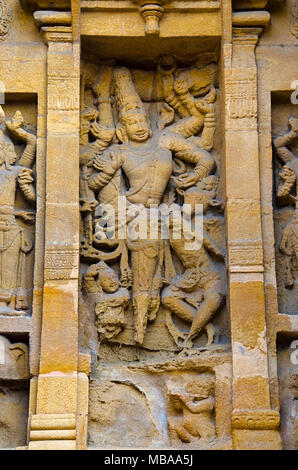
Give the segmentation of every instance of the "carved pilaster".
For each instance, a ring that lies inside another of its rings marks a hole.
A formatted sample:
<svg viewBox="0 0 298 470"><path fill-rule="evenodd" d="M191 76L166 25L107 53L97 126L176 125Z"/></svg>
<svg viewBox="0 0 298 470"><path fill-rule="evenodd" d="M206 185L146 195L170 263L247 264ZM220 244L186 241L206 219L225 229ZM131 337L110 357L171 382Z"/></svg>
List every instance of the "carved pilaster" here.
<svg viewBox="0 0 298 470"><path fill-rule="evenodd" d="M79 232L79 200L78 195L79 141L80 51L77 31L79 26L72 24L79 19L76 8L72 5L72 12L55 12L43 11L34 13L35 20L41 28L42 38L48 46L47 65L47 132L45 254L43 308L40 365L35 409L31 421L30 440L29 449L75 449L77 445L77 423L79 391L78 354L78 315L77 308L78 286Z"/></svg>
<svg viewBox="0 0 298 470"><path fill-rule="evenodd" d="M263 26L268 25L268 14L250 12L233 18L232 42L224 46L224 87L226 107L225 118L225 143L226 191L227 201L226 210L228 241L228 259L230 306L233 364L233 404L232 423L234 447L238 449L255 448L255 442L259 441L260 448L280 448L279 434L276 430L279 425L279 412L271 409L269 389L268 359L265 311L263 264L259 170L258 129L257 72L255 49Z"/></svg>

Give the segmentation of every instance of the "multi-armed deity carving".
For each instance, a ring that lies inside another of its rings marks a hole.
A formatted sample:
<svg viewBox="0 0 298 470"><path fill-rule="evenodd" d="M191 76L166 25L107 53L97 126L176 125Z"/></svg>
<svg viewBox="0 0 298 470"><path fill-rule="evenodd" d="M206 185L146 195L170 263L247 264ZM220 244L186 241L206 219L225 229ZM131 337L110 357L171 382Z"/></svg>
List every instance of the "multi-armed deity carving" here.
<svg viewBox="0 0 298 470"><path fill-rule="evenodd" d="M0 315L18 315L24 313L28 308L28 303L26 285L26 255L33 249L33 240L29 230L28 231L24 225L34 223L34 214L35 194L33 173L31 168L34 162L36 147L36 137L23 128L24 122L21 112L17 111L12 119L5 121L5 117L2 107L0 113L1 126L0 131L0 186L1 190L0 221ZM16 207L17 190L20 190L25 200L31 205L32 209ZM14 143L26 143L25 149L19 158L16 152ZM23 221L23 226L17 221Z"/></svg>
<svg viewBox="0 0 298 470"><path fill-rule="evenodd" d="M279 182L277 190L277 199L288 206L294 206L294 212L290 221L286 226L283 232L279 248L284 257L284 284L287 289L293 288L298 271L297 252L297 218L298 172L298 157L291 151L291 147L297 139L298 135L298 119L293 117L289 119L289 125L290 129L285 135L275 138L274 143L278 158L283 166L279 174Z"/></svg>
<svg viewBox="0 0 298 470"><path fill-rule="evenodd" d="M216 65L212 64L202 67L179 68L174 57L166 56L160 59L156 71L130 70L126 67L104 65L97 70L92 65L86 65L83 72L82 93L86 98L81 114L81 256L84 263L91 264L84 274L85 293L98 291L103 299L95 302L98 332L102 338L115 338L125 326L125 307L132 304L134 319L134 343L142 345L149 322L153 322L161 308L167 309L167 326L177 346L191 347L193 341L205 328L208 334L208 345L215 339L215 328L209 323L221 306L224 296L222 280L212 260L223 262L222 220L219 214L221 203L217 199L218 180L215 159L211 153L215 129L215 113L216 91L214 84ZM183 203L190 207L189 226L195 226L196 204L203 208L204 230L201 244L189 247L193 238L183 230L177 238L177 222ZM116 277L109 287L102 284L101 277L109 277L108 270L113 270ZM189 331L182 331L174 324L174 317L188 323ZM164 222L163 215L168 212L168 236L164 236ZM154 213L159 221L154 225ZM102 327L105 320L109 327Z"/></svg>

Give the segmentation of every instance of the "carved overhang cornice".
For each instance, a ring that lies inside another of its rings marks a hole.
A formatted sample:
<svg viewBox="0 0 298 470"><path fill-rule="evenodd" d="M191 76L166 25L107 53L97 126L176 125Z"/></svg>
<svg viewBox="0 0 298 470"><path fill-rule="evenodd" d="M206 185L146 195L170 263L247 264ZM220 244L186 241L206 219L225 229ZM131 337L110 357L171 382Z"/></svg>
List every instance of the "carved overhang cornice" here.
<svg viewBox="0 0 298 470"><path fill-rule="evenodd" d="M80 7L82 11L121 13L132 12L138 12L143 19L145 24L145 35L159 35L159 23L163 16L169 13L188 13L211 12L220 10L220 0L194 0L186 1L176 0L177 1L166 0L80 0ZM68 0L20 0L23 7L32 11L41 10L53 10L57 11L64 10L70 10L72 1Z"/></svg>
<svg viewBox="0 0 298 470"><path fill-rule="evenodd" d="M220 7L220 0L177 0L173 1L169 0L81 0L80 2L82 10L105 11L117 11L121 12L134 11L138 11L140 7L144 7L146 5L158 5L164 8L165 12L193 12L214 10L218 10ZM70 9L71 4L71 0L19 0L24 9L36 10L41 9L47 10L51 9L56 10L65 10Z"/></svg>
<svg viewBox="0 0 298 470"><path fill-rule="evenodd" d="M277 8L285 4L285 0L232 0L232 4L233 8L234 11L247 10L261 10L265 9L269 10L273 8Z"/></svg>
<svg viewBox="0 0 298 470"><path fill-rule="evenodd" d="M136 11L146 5L158 5L163 8L167 12L189 12L208 11L220 8L220 0L156 0L80 0L82 10L107 11ZM233 11L250 10L269 10L281 6L285 4L285 0L233 0ZM32 10L45 9L63 10L70 9L71 0L20 0L23 8Z"/></svg>
<svg viewBox="0 0 298 470"><path fill-rule="evenodd" d="M78 8L84 12L109 12L113 13L138 12L144 20L145 24L145 35L159 35L159 24L162 17L168 13L198 13L215 12L220 10L220 0L178 0L174 1L168 0L68 0L20 0L23 7L32 11L37 11L41 19L36 21L41 23L46 16L47 10L54 10L58 13L61 12L61 21L60 25L71 25L71 21L65 22L65 18L69 16L74 2L78 4ZM271 6L281 5L283 0L240 0L233 3L233 12L232 21L234 27L260 27L267 28L270 23L270 14L266 11L260 11L261 8L270 9ZM238 11L245 7L247 11Z"/></svg>

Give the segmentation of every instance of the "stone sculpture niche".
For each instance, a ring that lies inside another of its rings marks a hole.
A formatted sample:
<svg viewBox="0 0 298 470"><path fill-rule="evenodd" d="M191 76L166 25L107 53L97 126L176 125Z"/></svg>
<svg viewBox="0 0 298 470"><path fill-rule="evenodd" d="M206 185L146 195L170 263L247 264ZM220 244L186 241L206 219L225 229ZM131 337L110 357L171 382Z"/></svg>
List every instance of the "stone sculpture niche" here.
<svg viewBox="0 0 298 470"><path fill-rule="evenodd" d="M34 223L35 219L34 209L36 196L35 197L34 177L31 169L34 163L36 150L36 136L24 130L24 120L21 112L17 111L11 119L6 120L2 107L0 107L0 188L1 192L0 213L0 315L24 315L28 310L29 306L26 285L26 256L33 250L33 237L25 225ZM17 193L19 190L31 209L16 207ZM15 148L16 143L26 144L22 155L18 157Z"/></svg>
<svg viewBox="0 0 298 470"><path fill-rule="evenodd" d="M276 198L279 205L291 212L290 218L281 231L280 242L278 247L279 253L278 264L278 276L281 280L286 294L285 300L291 305L292 312L283 312L286 313L298 313L298 296L297 283L298 263L297 259L298 227L297 223L298 209L297 201L298 179L298 158L293 149L298 140L298 119L294 117L290 117L288 121L289 130L285 134L274 139L273 144L277 157L282 167L279 172L277 178ZM295 299L291 304L290 300L292 297Z"/></svg>
<svg viewBox="0 0 298 470"><path fill-rule="evenodd" d="M143 346L148 326L156 320L162 309L167 312L165 322L168 333L177 348L192 347L194 340L206 329L209 347L219 336L211 321L223 305L225 297L225 281L218 268L224 264L224 249L222 203L218 198L218 169L212 151L214 143L216 91L215 84L216 64L180 68L174 56L163 56L154 71L135 70L119 66L85 64L82 71L82 89L80 169L82 296L95 313L99 339ZM204 231L201 235L201 243L196 244L196 231L183 229L177 238L177 231L183 203L189 206L189 228L195 227L196 206L202 208ZM126 316L130 308L133 316L133 337ZM157 222L152 230L152 216L154 212ZM168 221L165 229L164 220Z"/></svg>

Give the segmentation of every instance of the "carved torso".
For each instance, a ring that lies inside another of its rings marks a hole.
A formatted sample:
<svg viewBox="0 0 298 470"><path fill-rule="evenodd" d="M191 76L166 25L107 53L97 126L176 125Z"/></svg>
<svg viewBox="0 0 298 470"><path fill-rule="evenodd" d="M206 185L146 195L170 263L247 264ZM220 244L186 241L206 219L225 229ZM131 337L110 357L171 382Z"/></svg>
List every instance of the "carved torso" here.
<svg viewBox="0 0 298 470"><path fill-rule="evenodd" d="M140 148L133 149L131 146L123 145L121 149L122 159L123 163L122 167L129 181L129 189L126 195L129 202L148 206L151 204L158 204L162 198L172 172L172 157L170 151L162 148L158 145L154 146L144 146L144 149Z"/></svg>
<svg viewBox="0 0 298 470"><path fill-rule="evenodd" d="M0 200L0 213L2 213L3 206L6 206L13 211L15 201L15 197L17 176L19 168L14 166L10 171L4 168L0 170L0 187L1 191Z"/></svg>

